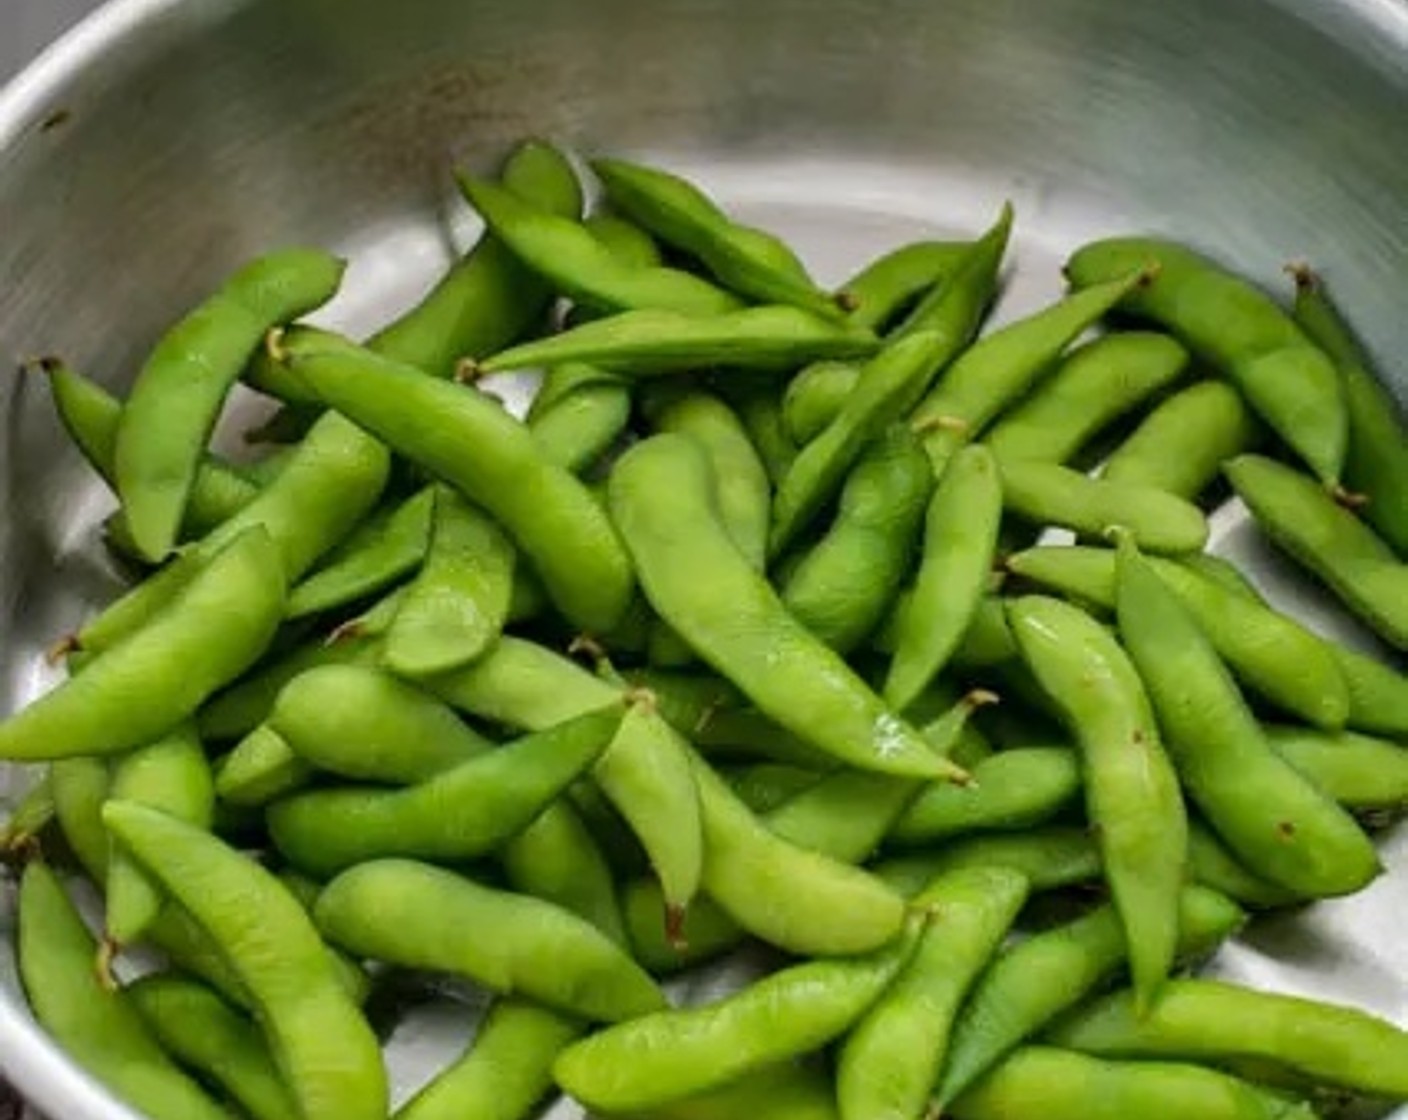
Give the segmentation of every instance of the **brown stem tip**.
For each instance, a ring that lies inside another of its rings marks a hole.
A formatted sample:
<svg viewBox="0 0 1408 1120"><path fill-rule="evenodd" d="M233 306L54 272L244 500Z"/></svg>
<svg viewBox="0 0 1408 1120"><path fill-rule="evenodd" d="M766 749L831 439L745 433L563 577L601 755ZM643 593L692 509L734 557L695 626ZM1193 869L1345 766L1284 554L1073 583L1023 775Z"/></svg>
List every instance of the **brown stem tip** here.
<svg viewBox="0 0 1408 1120"><path fill-rule="evenodd" d="M861 300L852 292L844 290L834 293L833 300L840 309L848 313L852 313L860 308Z"/></svg>
<svg viewBox="0 0 1408 1120"><path fill-rule="evenodd" d="M664 923L667 942L676 951L682 953L688 949L689 945L684 929L687 913L686 907L678 904L667 903L665 909L665 916Z"/></svg>
<svg viewBox="0 0 1408 1120"><path fill-rule="evenodd" d="M71 654L81 650L81 644L76 634L69 634L57 640L47 648L44 655L46 664L55 668Z"/></svg>
<svg viewBox="0 0 1408 1120"><path fill-rule="evenodd" d="M1339 505L1351 511L1362 509L1372 503L1369 494L1347 490L1340 483L1335 483L1328 488L1332 499Z"/></svg>
<svg viewBox="0 0 1408 1120"><path fill-rule="evenodd" d="M483 371L475 359L467 357L458 360L455 365L453 375L454 381L460 384L473 384L484 376Z"/></svg>
<svg viewBox="0 0 1408 1120"><path fill-rule="evenodd" d="M116 942L109 936L104 936L99 946L94 967L99 984L107 991L111 993L117 992L120 986L113 971L113 964L120 950Z"/></svg>
<svg viewBox="0 0 1408 1120"><path fill-rule="evenodd" d="M1319 277L1305 260L1290 262L1283 266L1284 271L1293 279L1298 290L1303 291L1313 291L1320 285Z"/></svg>
<svg viewBox="0 0 1408 1120"><path fill-rule="evenodd" d="M289 351L283 344L286 335L284 327L274 327L267 332L264 339L264 348L271 360L280 365L287 364L290 356Z"/></svg>

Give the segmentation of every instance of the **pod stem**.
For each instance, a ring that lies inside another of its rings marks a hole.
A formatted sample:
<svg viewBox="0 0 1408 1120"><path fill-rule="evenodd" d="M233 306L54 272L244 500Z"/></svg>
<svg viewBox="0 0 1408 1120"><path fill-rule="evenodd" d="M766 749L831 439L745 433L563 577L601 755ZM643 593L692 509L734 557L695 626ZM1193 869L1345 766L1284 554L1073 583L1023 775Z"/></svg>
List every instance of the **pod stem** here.
<svg viewBox="0 0 1408 1120"><path fill-rule="evenodd" d="M684 928L687 915L687 908L680 904L667 902L665 906L664 925L667 942L676 951L682 953L688 950L689 944L684 932Z"/></svg>
<svg viewBox="0 0 1408 1120"><path fill-rule="evenodd" d="M95 973L99 983L106 992L114 993L119 990L120 985L113 971L113 965L120 951L120 945L109 935L105 934L100 942L94 963Z"/></svg>

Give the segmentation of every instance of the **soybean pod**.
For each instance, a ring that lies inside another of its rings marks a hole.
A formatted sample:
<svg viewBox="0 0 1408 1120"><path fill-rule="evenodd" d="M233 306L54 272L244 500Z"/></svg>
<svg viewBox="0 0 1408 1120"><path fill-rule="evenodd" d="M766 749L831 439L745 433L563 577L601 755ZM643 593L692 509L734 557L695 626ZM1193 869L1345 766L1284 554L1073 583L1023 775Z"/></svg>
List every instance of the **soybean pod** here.
<svg viewBox="0 0 1408 1120"><path fill-rule="evenodd" d="M1331 489L1339 485L1347 445L1348 425L1346 405L1335 366L1267 295L1210 260L1176 243L1150 238L1126 237L1094 242L1078 250L1066 263L1066 277L1079 289L1105 283L1135 267L1151 269L1149 282L1125 296L1120 309L1162 324L1229 379L1275 432L1311 467L1320 481Z"/></svg>

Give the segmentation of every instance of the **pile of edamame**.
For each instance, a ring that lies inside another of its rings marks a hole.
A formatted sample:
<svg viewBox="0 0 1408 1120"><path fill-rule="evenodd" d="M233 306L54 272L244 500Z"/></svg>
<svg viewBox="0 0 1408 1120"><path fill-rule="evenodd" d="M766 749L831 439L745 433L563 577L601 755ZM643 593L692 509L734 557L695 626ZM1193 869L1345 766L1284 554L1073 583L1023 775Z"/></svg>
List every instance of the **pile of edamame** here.
<svg viewBox="0 0 1408 1120"><path fill-rule="evenodd" d="M279 250L249 264L166 333L123 402L57 358L43 361L61 422L119 499L106 538L137 576L128 592L54 648L68 679L0 725L0 758L45 767L0 839L19 886L18 959L32 1009L45 1030L116 1096L156 1119L379 1120L390 1116L382 986L412 972L470 981L495 997L468 1050L393 1114L401 1120L524 1120L560 1090L600 1117L786 1120L1246 1120L1309 1117L1341 1095L1408 1101L1408 1034L1366 1013L1187 976L1254 913L1356 893L1382 873L1370 832L1408 805L1408 684L1387 647L1408 650L1408 441L1399 413L1314 275L1299 269L1293 309L1183 246L1142 237L1097 241L1071 256L1063 300L987 333L1014 218L1007 207L972 241L904 244L831 293L776 236L736 222L703 191L667 171L616 159L594 162L604 204L584 218L582 184L563 153L536 141L515 150L495 178L460 177L486 233L416 307L362 343L301 322L339 289L343 263L318 249ZM1383 658L1340 646L1274 609L1233 565L1204 551L1225 480L1275 544L1384 640ZM749 943L770 946L773 970L749 987L698 1006L671 1007L661 979ZM266 458L237 464L210 450L211 432L239 381L279 402ZM480 379L526 368L546 371L525 420L506 411ZM91 934L67 890L82 875L106 896L101 935ZM161 967L139 977L129 949L154 950Z"/></svg>

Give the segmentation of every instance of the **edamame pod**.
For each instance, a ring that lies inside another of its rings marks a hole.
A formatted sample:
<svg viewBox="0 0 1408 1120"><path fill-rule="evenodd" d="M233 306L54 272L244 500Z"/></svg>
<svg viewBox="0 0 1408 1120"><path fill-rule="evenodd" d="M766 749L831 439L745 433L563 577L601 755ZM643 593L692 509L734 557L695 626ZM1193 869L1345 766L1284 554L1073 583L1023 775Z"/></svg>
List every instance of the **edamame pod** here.
<svg viewBox="0 0 1408 1120"><path fill-rule="evenodd" d="M618 704L532 735L443 772L418 785L399 790L348 787L312 791L275 803L268 811L269 832L276 846L290 862L309 874L326 877L365 860L394 856L461 862L486 853L522 830L604 751L618 727L622 714Z"/></svg>
<svg viewBox="0 0 1408 1120"><path fill-rule="evenodd" d="M778 585L783 604L808 629L829 646L844 655L855 649L879 623L891 604L908 567L933 485L932 470L915 436L903 425L894 425L867 448L841 490L836 517L824 536L805 554Z"/></svg>
<svg viewBox="0 0 1408 1120"><path fill-rule="evenodd" d="M796 255L779 239L758 229L737 223L694 184L662 170L617 159L595 159L590 164L602 181L611 204L664 242L695 257L724 284L755 301L790 304L824 316L838 316L842 311L837 301L817 287Z"/></svg>
<svg viewBox="0 0 1408 1120"><path fill-rule="evenodd" d="M908 807L886 836L890 843L902 846L924 845L956 835L992 830L1014 831L1046 823L1070 805L1082 790L1079 763L1073 751L1063 747L1027 747L1001 751L973 766L973 784L967 788L935 783L924 790Z"/></svg>
<svg viewBox="0 0 1408 1120"><path fill-rule="evenodd" d="M843 287L854 307L850 314L851 321L878 331L887 327L913 303L926 293L946 285L953 277L972 248L972 243L963 241L919 241L903 245L878 257L850 279Z"/></svg>
<svg viewBox="0 0 1408 1120"><path fill-rule="evenodd" d="M56 817L57 813L50 772L47 768L38 779L12 808L0 830L0 860L4 860L32 845L40 834Z"/></svg>
<svg viewBox="0 0 1408 1120"><path fill-rule="evenodd" d="M794 460L798 450L783 421L781 405L777 397L765 387L745 387L736 384L729 396L764 465L771 483L775 486L779 484Z"/></svg>
<svg viewBox="0 0 1408 1120"><path fill-rule="evenodd" d="M255 1120L299 1120L300 1111L281 1080L258 1027L200 983L169 974L147 975L126 989L126 993L164 1049L195 1075L211 1079Z"/></svg>
<svg viewBox="0 0 1408 1120"><path fill-rule="evenodd" d="M212 825L215 791L203 747L188 723L154 743L135 751L118 762L114 770L109 795L112 799L132 801L161 810L206 830ZM156 918L163 900L159 889L116 845L108 863L106 935L119 946L137 941Z"/></svg>
<svg viewBox="0 0 1408 1120"><path fill-rule="evenodd" d="M1408 753L1398 743L1349 732L1327 733L1305 728L1283 726L1264 728L1270 747L1326 795L1356 814L1364 814L1370 820L1401 813L1408 804Z"/></svg>
<svg viewBox="0 0 1408 1120"><path fill-rule="evenodd" d="M1382 870L1373 845L1351 817L1273 752L1218 655L1176 595L1135 550L1128 538L1121 538L1117 562L1117 614L1120 636L1148 691L1164 741L1190 797L1248 870L1308 898L1352 894L1371 882Z"/></svg>
<svg viewBox="0 0 1408 1120"><path fill-rule="evenodd" d="M253 1003L275 1061L306 1120L378 1120L387 1114L387 1082L376 1038L338 980L325 947L301 906L269 872L213 837L157 811L125 802L109 802L103 809L103 821L125 847L191 915L216 944Z"/></svg>
<svg viewBox="0 0 1408 1120"><path fill-rule="evenodd" d="M1211 980L1188 979L1171 981L1143 1016L1136 1016L1126 991L1105 997L1066 1019L1048 1037L1052 1045L1107 1058L1175 1060L1220 1064L1251 1060L1304 1076L1319 1085L1398 1100L1408 1099L1408 1033L1361 1011L1306 999L1260 991Z"/></svg>
<svg viewBox="0 0 1408 1120"><path fill-rule="evenodd" d="M619 1115L616 1120L735 1120L739 1117L765 1117L769 1120L838 1120L831 1079L815 1062L803 1063L788 1062L776 1065L732 1081L722 1087L642 1113Z"/></svg>
<svg viewBox="0 0 1408 1120"><path fill-rule="evenodd" d="M719 517L735 545L752 566L760 570L765 566L770 518L771 488L765 469L742 424L730 408L717 397L698 391L668 398L647 411L656 431L680 434L694 440L707 457L712 469Z"/></svg>
<svg viewBox="0 0 1408 1120"><path fill-rule="evenodd" d="M573 623L586 629L608 629L625 613L632 589L631 567L605 515L579 481L544 458L524 425L481 396L364 352L353 356L338 349L294 359L294 368L312 384L327 403L367 427L413 461L445 480L496 518L511 535L544 582L549 595Z"/></svg>
<svg viewBox="0 0 1408 1120"><path fill-rule="evenodd" d="M513 545L494 522L448 487L438 486L435 491L431 531L422 568L406 592L385 637L384 662L392 672L414 678L453 669L476 660L499 638L509 617L517 555Z"/></svg>
<svg viewBox="0 0 1408 1120"><path fill-rule="evenodd" d="M1147 1000L1169 973L1179 935L1178 903L1186 856L1186 817L1176 775L1162 745L1148 697L1133 664L1106 630L1082 611L1060 601L1032 596L1013 601L1008 608L1009 620L1025 661L1060 711L1080 749L1083 763L1088 817L1098 830L1098 840L1115 906L1127 934L1136 989ZM949 1101L957 1090L950 1084Z"/></svg>
<svg viewBox="0 0 1408 1120"><path fill-rule="evenodd" d="M29 1003L38 1021L73 1060L125 1102L158 1120L231 1120L230 1115L170 1061L124 993L105 989L91 966L97 947L55 874L37 859L26 867L19 892L18 938L19 970Z"/></svg>
<svg viewBox="0 0 1408 1120"><path fill-rule="evenodd" d="M37 364L47 375L58 415L66 430L89 464L115 489L114 458L117 432L123 408L122 403L95 382L83 376L57 358L42 358ZM182 536L201 536L250 503L258 494L260 487L226 462L207 454L198 465L182 522ZM123 522L123 534L130 537Z"/></svg>
<svg viewBox="0 0 1408 1120"><path fill-rule="evenodd" d="M938 474L956 449L978 438L999 412L1030 389L1049 370L1070 343L1148 278L1137 266L1098 288L1074 295L1049 308L992 332L958 357L916 409L912 421L925 438L926 448Z"/></svg>
<svg viewBox="0 0 1408 1120"><path fill-rule="evenodd" d="M699 797L687 745L657 711L654 698L649 692L631 695L629 705L609 746L592 770L594 779L643 844L665 897L667 932L677 930L702 878L704 855Z"/></svg>
<svg viewBox="0 0 1408 1120"><path fill-rule="evenodd" d="M524 1120L553 1087L551 1067L560 1051L584 1032L585 1025L576 1019L518 998L497 999L479 1025L469 1049L396 1112L394 1120Z"/></svg>
<svg viewBox="0 0 1408 1120"><path fill-rule="evenodd" d="M1005 495L996 460L987 448L977 445L959 451L943 471L926 513L923 549L913 589L897 619L894 654L885 679L883 696L897 711L904 711L945 666L970 625L991 575Z"/></svg>
<svg viewBox="0 0 1408 1120"><path fill-rule="evenodd" d="M485 374L579 361L589 362L624 375L647 377L712 366L767 370L792 367L827 358L864 358L879 350L879 341L868 329L837 323L793 307L763 306L706 318L696 318L658 310L624 312L609 318L579 325L553 336L507 349L476 365Z"/></svg>
<svg viewBox="0 0 1408 1120"><path fill-rule="evenodd" d="M491 182L458 174L460 191L485 221L487 228L525 264L544 278L559 293L597 312L614 313L627 310L662 309L688 315L709 316L741 309L742 301L693 274L662 266L637 267L623 261L579 222L538 208Z"/></svg>
<svg viewBox="0 0 1408 1120"><path fill-rule="evenodd" d="M1361 514L1401 556L1408 556L1408 428L1398 404L1370 368L1368 357L1326 294L1320 280L1308 267L1293 268L1297 289L1294 316L1299 326L1337 364L1348 415L1350 432L1343 480L1350 491L1367 497Z"/></svg>
<svg viewBox="0 0 1408 1120"><path fill-rule="evenodd" d="M922 923L912 922L904 937L866 957L796 964L720 1001L697 1007L661 1011L603 1030L567 1048L554 1063L554 1078L568 1094L594 1110L616 1112L656 1108L727 1083L770 1065L817 1050L846 1031L887 986L912 953Z"/></svg>
<svg viewBox="0 0 1408 1120"><path fill-rule="evenodd" d="M899 897L870 875L833 858L789 842L753 815L704 761L695 759L695 776L699 791L705 844L703 886L710 896L742 927L771 944L800 955L835 955L870 951L894 937L902 924L904 907Z"/></svg>
<svg viewBox="0 0 1408 1120"><path fill-rule="evenodd" d="M1127 529L1144 549L1158 553L1189 553L1201 551L1208 541L1209 525L1201 510L1184 499L1150 487L1094 478L1062 465L1020 460L1001 462L1002 498L1007 509L1033 523L1070 529L1087 536L1099 536L1115 525Z"/></svg>
<svg viewBox="0 0 1408 1120"><path fill-rule="evenodd" d="M1351 699L1336 648L1270 608L1198 575L1181 565L1151 557L1153 570L1179 595L1218 652L1243 682L1279 707L1325 729L1342 728L1351 709ZM1109 549L1075 547L1039 547L1009 556L1005 567L1015 575L1108 608L1115 606L1115 555Z"/></svg>
<svg viewBox="0 0 1408 1120"><path fill-rule="evenodd" d="M949 1034L964 997L996 952L1028 896L1028 883L1019 873L1000 868L962 869L937 878L914 902L934 918L921 935L915 952L896 980L856 1025L841 1047L837 1065L837 1090L841 1120L911 1120L924 1114L929 1097L944 1065Z"/></svg>
<svg viewBox="0 0 1408 1120"><path fill-rule="evenodd" d="M1023 459L1065 463L1108 425L1178 380L1187 368L1190 356L1180 344L1168 336L1150 332L1127 332L1107 335L1074 350L1043 385L1000 420L984 439L995 455L1004 460Z"/></svg>
<svg viewBox="0 0 1408 1120"><path fill-rule="evenodd" d="M551 403L538 406L536 397L526 423L543 454L553 463L575 474L580 474L593 467L621 436L629 425L632 404L629 387L619 379L581 363L569 363L549 371L544 382L544 391L556 385L569 386L559 390Z"/></svg>
<svg viewBox="0 0 1408 1120"><path fill-rule="evenodd" d="M1114 1063L1043 1047L1027 1047L1019 1050L952 1106L955 1120L1127 1120L1131 1117L1153 1120L1314 1120L1315 1110L1270 1091L1199 1066L1164 1063Z"/></svg>
<svg viewBox="0 0 1408 1120"><path fill-rule="evenodd" d="M245 810L258 809L277 799L304 788L315 779L316 769L300 758L279 734L266 725L259 725L240 740L231 752L218 762L215 774L215 789L221 805Z"/></svg>
<svg viewBox="0 0 1408 1120"><path fill-rule="evenodd" d="M764 762L728 769L721 769L720 774L743 803L754 813L765 814L779 807L806 790L818 784L826 776L821 772L794 765Z"/></svg>
<svg viewBox="0 0 1408 1120"><path fill-rule="evenodd" d="M1177 244L1152 238L1126 237L1098 241L1081 248L1066 262L1065 275L1078 288L1089 288L1140 267L1153 268L1149 282L1123 299L1120 309L1160 323L1229 378L1263 419L1309 464L1323 484L1338 486L1346 449L1348 424L1345 402L1334 365L1268 296L1207 258Z"/></svg>
<svg viewBox="0 0 1408 1120"><path fill-rule="evenodd" d="M946 282L932 287L905 318L887 335L887 339L894 340L923 331L936 331L944 337L943 358L939 365L945 365L966 348L977 334L984 316L997 293L999 275L1010 237L1014 214L1010 202L1004 202L996 220L964 253Z"/></svg>
<svg viewBox="0 0 1408 1120"><path fill-rule="evenodd" d="M371 516L346 538L324 563L291 589L286 614L292 620L327 611L370 596L417 570L426 556L434 514L435 488L431 485Z"/></svg>
<svg viewBox="0 0 1408 1120"><path fill-rule="evenodd" d="M369 348L387 358L419 368L432 376L449 378L464 355L484 356L509 345L542 320L552 303L553 292L497 239L488 234L460 259L416 306L373 336L368 343ZM540 141L529 141L519 145L506 160L500 176L505 187L537 207L573 219L582 213L582 190L570 162L556 148Z"/></svg>
<svg viewBox="0 0 1408 1120"><path fill-rule="evenodd" d="M84 670L0 725L0 758L29 761L93 754L114 754L144 745L190 716L213 693L243 672L264 652L277 627L284 601L285 583L279 554L266 530L252 528L214 555L183 591L144 628L95 659Z"/></svg>
<svg viewBox="0 0 1408 1120"><path fill-rule="evenodd" d="M1196 817L1190 817L1188 840L1188 870L1190 880L1223 894L1244 907L1256 910L1280 909L1306 901L1303 897L1248 870L1212 831Z"/></svg>
<svg viewBox="0 0 1408 1120"><path fill-rule="evenodd" d="M918 777L962 777L961 770L930 753L916 733L891 712L837 656L793 619L766 581L746 563L727 536L713 511L707 461L685 437L661 434L640 443L619 460L610 480L609 498L612 515L637 566L640 582L652 606L702 657L741 688L762 711L817 746L856 766ZM695 572L708 572L707 581L695 579Z"/></svg>
<svg viewBox="0 0 1408 1120"><path fill-rule="evenodd" d="M679 929L668 932L660 918L665 905L658 881L652 878L636 878L624 884L622 890L622 910L627 929L627 939L634 957L651 972L658 975L670 975L721 956L747 942L748 934L707 895L697 897L687 912Z"/></svg>
<svg viewBox="0 0 1408 1120"><path fill-rule="evenodd" d="M862 367L854 362L823 361L808 365L789 381L781 402L783 422L788 436L799 447L803 447L823 432L835 419L860 380Z"/></svg>
<svg viewBox="0 0 1408 1120"><path fill-rule="evenodd" d="M269 330L314 310L333 296L341 280L345 262L316 249L287 249L257 259L230 276L218 292L168 331L138 374L119 422L114 451L114 472L131 539L146 560L161 561L174 547L200 462L226 395Z"/></svg>
<svg viewBox="0 0 1408 1120"><path fill-rule="evenodd" d="M1019 871L1029 882L1033 892L1043 892L1091 883L1102 876L1102 864L1096 842L1085 829L1049 826L1011 835L980 835L948 843L933 850L885 859L873 867L874 874L907 898L913 898L931 881L941 875L964 868L993 866Z"/></svg>
<svg viewBox="0 0 1408 1120"><path fill-rule="evenodd" d="M949 1059L933 1101L943 1111L1016 1047L1039 1032L1063 1012L1077 1004L1140 950L1138 944L1127 938L1121 919L1114 906L1101 906L1073 922L1029 937L1001 954L982 977L960 1013L954 1026ZM1191 885L1176 893L1175 945L1180 956L1204 956L1238 928L1245 916L1233 902L1208 889Z"/></svg>
<svg viewBox="0 0 1408 1120"><path fill-rule="evenodd" d="M560 798L545 809L528 827L505 843L498 854L507 882L515 891L550 902L590 922L618 945L628 943L611 868L598 840L569 799ZM663 929L664 923L659 920L662 910L656 910L656 924Z"/></svg>
<svg viewBox="0 0 1408 1120"><path fill-rule="evenodd" d="M1367 526L1352 513L1338 505L1310 479L1291 468L1259 455L1243 455L1224 465L1224 473L1270 539L1328 587L1353 612L1386 641L1402 650L1408 650L1408 566Z"/></svg>
<svg viewBox="0 0 1408 1120"><path fill-rule="evenodd" d="M329 939L355 954L404 966L465 976L501 994L519 994L587 1020L611 1022L648 1014L664 1006L664 997L647 975L616 945L587 921L546 902L485 887L450 871L407 860L387 859L363 863L339 875L325 888L316 906L317 923Z"/></svg>
<svg viewBox="0 0 1408 1120"><path fill-rule="evenodd" d="M1100 474L1109 481L1156 488L1190 501L1196 500L1217 478L1223 462L1254 447L1260 440L1260 427L1235 388L1220 381L1203 381L1183 390L1156 407L1133 432L1112 452Z"/></svg>

